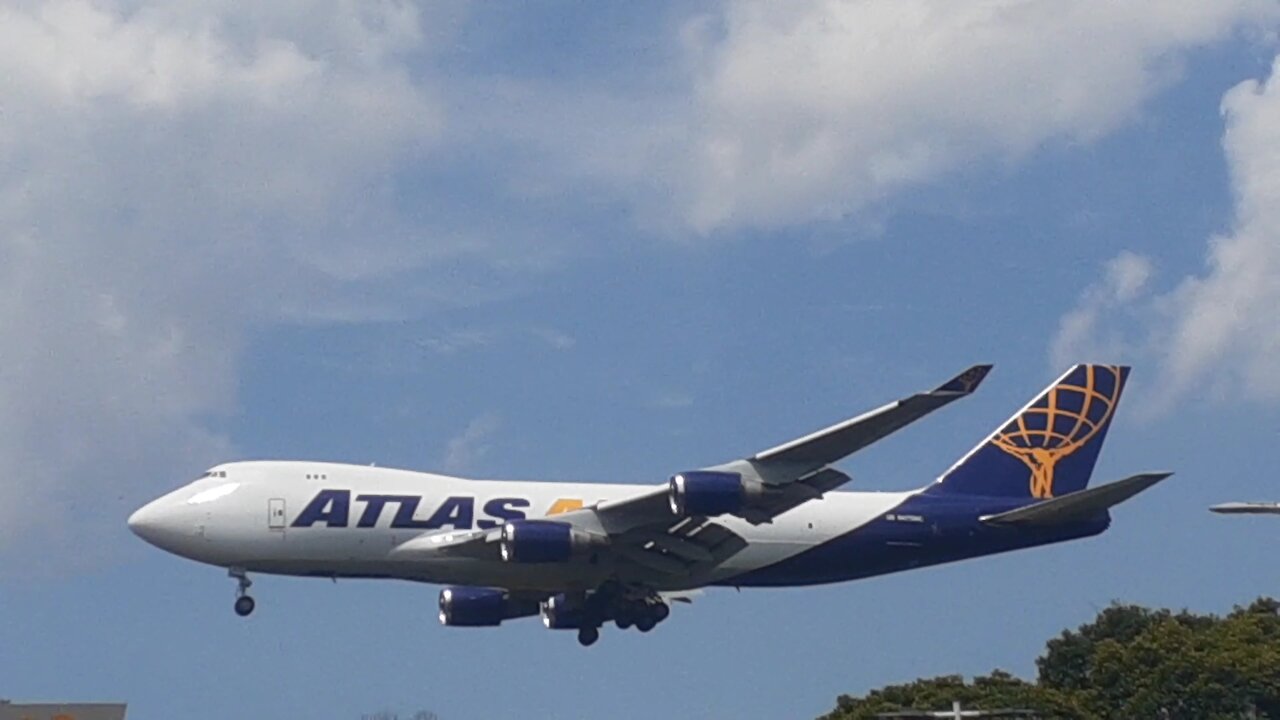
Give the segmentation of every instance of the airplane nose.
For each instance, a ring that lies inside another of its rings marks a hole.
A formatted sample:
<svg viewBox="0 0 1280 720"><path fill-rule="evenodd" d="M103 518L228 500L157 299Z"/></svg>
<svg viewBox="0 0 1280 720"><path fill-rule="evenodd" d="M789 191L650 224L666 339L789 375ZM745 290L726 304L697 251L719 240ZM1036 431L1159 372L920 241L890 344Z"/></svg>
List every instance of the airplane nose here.
<svg viewBox="0 0 1280 720"><path fill-rule="evenodd" d="M152 501L133 512L127 519L128 528L141 539L162 550L194 559L203 559L210 548L205 532L208 513L197 511L186 500L191 491L185 488L180 489Z"/></svg>
<svg viewBox="0 0 1280 720"><path fill-rule="evenodd" d="M154 544L163 530L161 519L161 513L153 502L140 508L130 515L127 521L128 526L133 533L143 539Z"/></svg>

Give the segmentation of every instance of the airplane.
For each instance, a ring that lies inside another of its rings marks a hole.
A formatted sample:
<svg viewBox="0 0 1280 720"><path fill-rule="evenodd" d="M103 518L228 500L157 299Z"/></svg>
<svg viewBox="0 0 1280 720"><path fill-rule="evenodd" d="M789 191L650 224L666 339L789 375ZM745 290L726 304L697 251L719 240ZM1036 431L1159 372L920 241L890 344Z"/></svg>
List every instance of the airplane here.
<svg viewBox="0 0 1280 720"><path fill-rule="evenodd" d="M1280 503L1274 502L1228 502L1209 507L1212 512L1223 514L1280 514Z"/></svg>
<svg viewBox="0 0 1280 720"><path fill-rule="evenodd" d="M1119 365L1076 364L925 488L895 492L832 492L851 480L834 463L977 389L992 366L978 364L938 386L748 457L673 475L661 485L476 480L381 467L306 461L243 461L217 465L192 482L147 504L128 517L128 527L142 539L173 554L224 568L237 583L234 611L243 618L255 610L249 573L318 577L398 579L445 585L438 596L439 620L444 626L494 626L518 618L538 616L549 629L575 630L582 646L595 644L605 623L647 632L668 617L672 603L689 602L702 588L799 586L846 581L1097 535L1111 524L1108 509L1171 475L1145 472L1101 487L1086 488L1130 369Z"/></svg>
<svg viewBox="0 0 1280 720"><path fill-rule="evenodd" d="M1039 712L1028 709L972 710L964 710L960 701L953 701L951 709L939 711L912 710L876 713L875 717L879 720L930 720L937 718L944 720L962 720L966 718L1020 718L1026 720L1031 720L1039 716Z"/></svg>

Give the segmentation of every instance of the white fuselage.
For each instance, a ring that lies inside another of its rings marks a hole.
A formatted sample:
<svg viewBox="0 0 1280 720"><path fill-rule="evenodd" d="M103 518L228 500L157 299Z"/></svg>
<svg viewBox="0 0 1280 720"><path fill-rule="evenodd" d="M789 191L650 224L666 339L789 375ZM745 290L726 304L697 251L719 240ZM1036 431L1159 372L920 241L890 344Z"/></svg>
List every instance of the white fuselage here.
<svg viewBox="0 0 1280 720"><path fill-rule="evenodd" d="M475 480L386 468L315 462L273 461L230 463L216 467L200 479L151 502L130 517L130 527L149 542L183 557L236 570L306 576L395 578L436 583L550 591L593 587L611 572L607 565L526 565L468 558L406 558L393 555L394 548L429 531L501 526L508 518L538 518L652 490L653 486L551 482ZM774 565L852 531L890 512L914 493L867 493L833 492L780 515L773 522L756 526L729 515L717 520L748 542L746 547L697 580L697 585L720 581Z"/></svg>

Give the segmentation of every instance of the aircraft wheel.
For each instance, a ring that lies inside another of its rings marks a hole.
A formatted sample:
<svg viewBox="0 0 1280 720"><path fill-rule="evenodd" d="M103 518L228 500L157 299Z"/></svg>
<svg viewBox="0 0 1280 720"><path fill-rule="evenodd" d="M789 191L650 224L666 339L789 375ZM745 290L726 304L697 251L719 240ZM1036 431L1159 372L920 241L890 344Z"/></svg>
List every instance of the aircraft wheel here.
<svg viewBox="0 0 1280 720"><path fill-rule="evenodd" d="M647 615L636 620L635 626L641 633L646 633L652 630L657 625L657 621L652 615Z"/></svg>
<svg viewBox="0 0 1280 720"><path fill-rule="evenodd" d="M657 622L661 622L669 616L670 612L670 607L664 603L654 606L653 612Z"/></svg>
<svg viewBox="0 0 1280 720"><path fill-rule="evenodd" d="M245 595L237 598L234 604L234 610L237 615L241 617L246 617L252 613L255 607L255 601L251 596Z"/></svg>
<svg viewBox="0 0 1280 720"><path fill-rule="evenodd" d="M578 630L578 642L585 647L589 647L599 640L599 628L585 627Z"/></svg>
<svg viewBox="0 0 1280 720"><path fill-rule="evenodd" d="M619 630L625 630L631 627L634 623L633 618L628 615L621 615L615 619L615 624Z"/></svg>

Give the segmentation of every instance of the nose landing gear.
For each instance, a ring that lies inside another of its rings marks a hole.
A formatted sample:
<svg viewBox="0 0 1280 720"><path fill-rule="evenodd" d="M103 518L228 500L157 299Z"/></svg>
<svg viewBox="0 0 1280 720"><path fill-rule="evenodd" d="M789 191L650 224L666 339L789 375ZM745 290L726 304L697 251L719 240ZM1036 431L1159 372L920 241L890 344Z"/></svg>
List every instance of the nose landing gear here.
<svg viewBox="0 0 1280 720"><path fill-rule="evenodd" d="M252 583L248 578L246 572L242 569L236 568L232 568L228 572L229 576L237 580L238 584L236 594L236 599L233 606L236 614L241 617L246 617L252 613L256 604L253 598L247 592Z"/></svg>
<svg viewBox="0 0 1280 720"><path fill-rule="evenodd" d="M255 607L255 601L251 596L245 595L237 598L234 604L234 610L240 617L245 617L252 613Z"/></svg>

